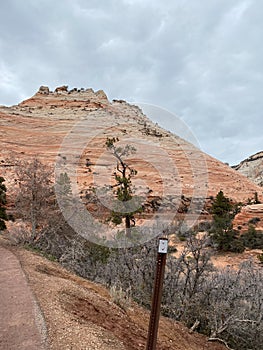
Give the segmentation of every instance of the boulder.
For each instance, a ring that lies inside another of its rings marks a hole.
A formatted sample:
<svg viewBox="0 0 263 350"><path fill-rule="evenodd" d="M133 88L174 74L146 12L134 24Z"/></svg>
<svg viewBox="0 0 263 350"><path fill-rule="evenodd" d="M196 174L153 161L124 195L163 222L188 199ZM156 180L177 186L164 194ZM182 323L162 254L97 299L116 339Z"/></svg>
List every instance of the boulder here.
<svg viewBox="0 0 263 350"><path fill-rule="evenodd" d="M68 92L68 86L64 85L63 86L57 87L55 90L55 92Z"/></svg>
<svg viewBox="0 0 263 350"><path fill-rule="evenodd" d="M50 90L49 92L49 87L47 86L40 86L39 91L38 89L38 93L47 94L49 94Z"/></svg>

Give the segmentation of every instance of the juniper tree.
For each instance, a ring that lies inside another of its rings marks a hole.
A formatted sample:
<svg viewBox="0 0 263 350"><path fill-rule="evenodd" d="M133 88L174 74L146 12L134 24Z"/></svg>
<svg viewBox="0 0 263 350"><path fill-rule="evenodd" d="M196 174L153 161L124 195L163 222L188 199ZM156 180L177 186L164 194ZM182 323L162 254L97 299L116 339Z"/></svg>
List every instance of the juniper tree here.
<svg viewBox="0 0 263 350"><path fill-rule="evenodd" d="M212 206L213 221L212 226L210 233L212 240L218 250L227 251L241 252L245 249L242 241L237 239L237 231L233 229L233 225L232 222L239 209L238 205L232 204L229 198L225 197L223 191L219 191L214 202Z"/></svg>
<svg viewBox="0 0 263 350"><path fill-rule="evenodd" d="M135 147L128 145L124 147L117 146L116 143L120 140L114 137L112 138L107 138L106 143L107 148L113 155L116 159L117 163L116 166L116 170L114 173L115 184L111 188L115 188L114 193L117 200L115 203L115 207L111 213L111 220L114 224L118 225L122 223L123 219L125 220L125 228L127 237L131 238L131 221L135 226L135 214L142 211L142 208L139 204L140 198L134 195L133 187L131 179L137 174L137 170L133 168L126 162L125 157L135 153L136 151ZM123 206L119 204L122 202Z"/></svg>

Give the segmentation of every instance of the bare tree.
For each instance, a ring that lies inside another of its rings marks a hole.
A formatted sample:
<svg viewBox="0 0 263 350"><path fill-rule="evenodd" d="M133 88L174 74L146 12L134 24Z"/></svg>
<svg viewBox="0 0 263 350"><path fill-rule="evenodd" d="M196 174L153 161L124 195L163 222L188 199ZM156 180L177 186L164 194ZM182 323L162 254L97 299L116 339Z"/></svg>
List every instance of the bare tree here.
<svg viewBox="0 0 263 350"><path fill-rule="evenodd" d="M46 222L52 205L54 205L54 197L52 184L51 180L52 170L35 158L31 161L21 161L17 163L16 170L16 182L18 186L18 192L15 204L16 210L19 216L25 221L29 223L31 227L31 235L30 240L33 241L37 238L37 229Z"/></svg>

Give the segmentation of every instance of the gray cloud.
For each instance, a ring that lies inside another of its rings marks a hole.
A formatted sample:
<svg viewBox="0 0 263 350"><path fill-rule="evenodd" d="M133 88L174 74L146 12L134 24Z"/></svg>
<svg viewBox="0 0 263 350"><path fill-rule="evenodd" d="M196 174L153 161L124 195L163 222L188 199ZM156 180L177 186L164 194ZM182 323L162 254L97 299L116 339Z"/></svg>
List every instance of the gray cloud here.
<svg viewBox="0 0 263 350"><path fill-rule="evenodd" d="M238 0L207 1L184 0L176 1L168 0L163 3L151 0L74 1L24 1L12 0L0 4L1 17L0 28L0 104L14 104L33 94L40 85L46 84L52 88L64 83L74 86L92 87L96 89L104 89L110 98L121 98L130 101L139 101L161 106L182 118L196 136L204 151L226 162L236 163L253 153L262 150L262 120L263 100L261 96L263 81L263 49L261 43L263 33L261 16L263 4L255 0Z"/></svg>

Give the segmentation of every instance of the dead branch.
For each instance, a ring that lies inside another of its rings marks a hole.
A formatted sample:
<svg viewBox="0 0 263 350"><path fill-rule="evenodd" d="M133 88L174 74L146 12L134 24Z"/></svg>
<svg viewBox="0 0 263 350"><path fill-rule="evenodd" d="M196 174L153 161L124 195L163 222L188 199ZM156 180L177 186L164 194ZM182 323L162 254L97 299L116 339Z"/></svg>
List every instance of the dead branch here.
<svg viewBox="0 0 263 350"><path fill-rule="evenodd" d="M226 347L226 348L230 350L235 350L231 348L230 348L227 343L227 342L220 338L210 338L207 340L211 342L212 341L217 341L223 343Z"/></svg>
<svg viewBox="0 0 263 350"><path fill-rule="evenodd" d="M200 322L199 320L196 320L192 327L190 328L189 332L190 334L194 332L197 327L199 326Z"/></svg>

